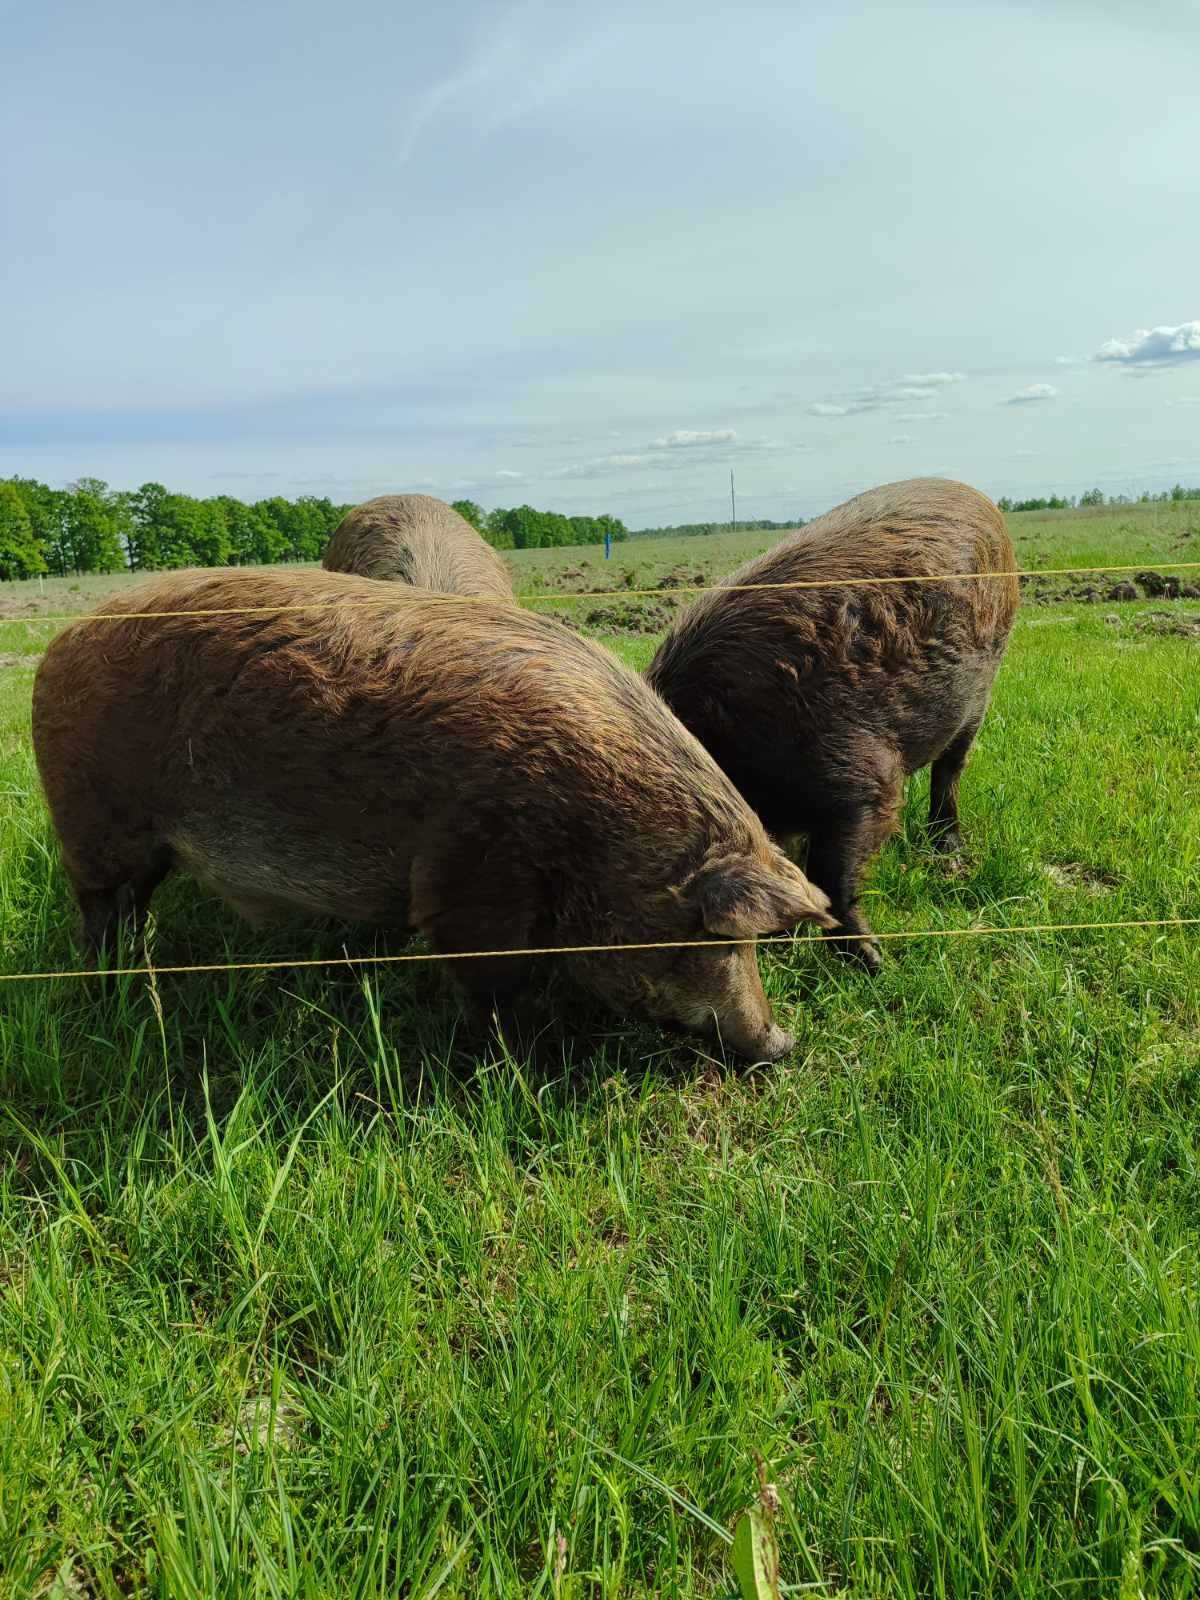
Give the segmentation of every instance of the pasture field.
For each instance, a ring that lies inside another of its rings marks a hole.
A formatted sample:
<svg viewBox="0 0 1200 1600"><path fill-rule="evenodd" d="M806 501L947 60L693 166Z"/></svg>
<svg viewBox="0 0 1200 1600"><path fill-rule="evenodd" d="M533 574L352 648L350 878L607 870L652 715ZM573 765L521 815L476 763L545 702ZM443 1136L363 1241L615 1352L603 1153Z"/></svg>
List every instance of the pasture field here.
<svg viewBox="0 0 1200 1600"><path fill-rule="evenodd" d="M322 968L129 978L107 1002L87 980L0 984L0 1597L411 1598L733 1597L728 1529L757 1493L757 1458L776 1487L784 1593L848 1597L1192 1596L1200 1576L1200 929L1098 929L895 939L875 981L843 966L809 936L761 952L768 993L798 1045L786 1061L752 1071L576 1004L552 1058L467 1057L431 966ZM1090 601L1025 606L961 797L970 863L948 876L921 842L928 778L913 781L903 829L874 870L869 913L880 932L901 934L1200 915L1200 605L1187 600ZM77 964L70 907L36 784L28 730L33 665L53 627L36 612L84 608L110 579L0 591L0 971L60 970ZM1012 519L1023 565L1200 560L1199 505ZM158 896L151 950L157 964L369 953L362 935L251 931L185 881ZM727 569L771 535L623 546L515 556L522 590L641 586ZM652 617L600 610L589 625L636 667L653 653Z"/></svg>

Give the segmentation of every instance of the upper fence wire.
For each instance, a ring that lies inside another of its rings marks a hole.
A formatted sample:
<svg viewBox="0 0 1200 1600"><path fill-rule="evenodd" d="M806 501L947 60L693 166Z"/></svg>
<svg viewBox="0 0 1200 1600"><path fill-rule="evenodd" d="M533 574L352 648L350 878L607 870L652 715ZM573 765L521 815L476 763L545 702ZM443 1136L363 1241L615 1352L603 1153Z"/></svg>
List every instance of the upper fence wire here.
<svg viewBox="0 0 1200 1600"><path fill-rule="evenodd" d="M1200 569L1200 561L1145 561L1137 563L1070 567L807 579L751 584L712 583L636 589L628 587L578 591L530 591L516 597L521 604L566 603L588 600L655 598L711 592L760 592L838 588L864 588L919 584L1034 579L1052 577L1152 573L1159 576ZM329 608L329 599L296 603L148 611L94 609L88 612L0 614L0 623L60 623L122 621L205 616L264 615L314 611ZM499 602L472 595L442 594L424 590L423 598L449 603L479 604ZM377 605L381 597L374 595L359 602L347 596L335 602L340 606Z"/></svg>

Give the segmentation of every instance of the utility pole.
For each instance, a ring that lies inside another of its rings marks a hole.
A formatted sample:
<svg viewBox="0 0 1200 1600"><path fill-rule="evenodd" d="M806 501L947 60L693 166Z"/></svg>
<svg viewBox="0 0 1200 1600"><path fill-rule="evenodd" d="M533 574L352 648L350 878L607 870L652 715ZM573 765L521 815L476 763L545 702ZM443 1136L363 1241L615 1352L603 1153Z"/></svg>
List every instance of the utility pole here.
<svg viewBox="0 0 1200 1600"><path fill-rule="evenodd" d="M730 477L731 489L731 532L736 532L736 506L733 469L731 469Z"/></svg>

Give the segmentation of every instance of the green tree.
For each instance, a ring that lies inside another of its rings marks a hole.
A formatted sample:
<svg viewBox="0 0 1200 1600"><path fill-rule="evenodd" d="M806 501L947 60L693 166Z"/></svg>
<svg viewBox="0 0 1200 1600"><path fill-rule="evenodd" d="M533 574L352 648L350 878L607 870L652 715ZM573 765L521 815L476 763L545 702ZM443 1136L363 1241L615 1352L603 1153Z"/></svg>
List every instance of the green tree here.
<svg viewBox="0 0 1200 1600"><path fill-rule="evenodd" d="M9 580L29 577L47 571L45 559L22 495L14 485L8 482L0 482L0 579Z"/></svg>
<svg viewBox="0 0 1200 1600"><path fill-rule="evenodd" d="M273 525L280 553L272 559L290 559L294 537L293 508L287 500L279 495L255 502L254 509Z"/></svg>
<svg viewBox="0 0 1200 1600"><path fill-rule="evenodd" d="M480 505L468 499L452 501L452 508L466 521L481 534L485 533L487 522L487 514Z"/></svg>
<svg viewBox="0 0 1200 1600"><path fill-rule="evenodd" d="M296 561L315 562L321 558L330 535L338 520L336 510L327 498L301 496L290 509L288 557Z"/></svg>
<svg viewBox="0 0 1200 1600"><path fill-rule="evenodd" d="M218 498L196 502L196 525L193 543L196 564L203 566L224 566L230 559L231 543L225 508Z"/></svg>
<svg viewBox="0 0 1200 1600"><path fill-rule="evenodd" d="M63 490L55 490L37 480L17 478L8 480L21 498L30 521L36 541L46 560L50 562L52 553L60 549L67 496ZM66 570L54 565L54 571Z"/></svg>
<svg viewBox="0 0 1200 1600"><path fill-rule="evenodd" d="M154 482L146 482L129 497L130 529L128 537L129 563L133 570L157 570L168 564L164 559L164 533L163 506L168 497L168 492L164 485Z"/></svg>
<svg viewBox="0 0 1200 1600"><path fill-rule="evenodd" d="M201 554L205 539L201 506L193 497L169 492L163 499L158 509L158 523L160 535L160 557L162 566L175 569L204 564Z"/></svg>
<svg viewBox="0 0 1200 1600"><path fill-rule="evenodd" d="M107 485L102 479L82 478L69 486L63 533L63 552L65 568L80 573L117 571L125 567L125 555L120 542L117 512Z"/></svg>
<svg viewBox="0 0 1200 1600"><path fill-rule="evenodd" d="M509 521L510 513L502 508L496 508L487 514L482 532L490 544L497 549L515 549L513 531Z"/></svg>

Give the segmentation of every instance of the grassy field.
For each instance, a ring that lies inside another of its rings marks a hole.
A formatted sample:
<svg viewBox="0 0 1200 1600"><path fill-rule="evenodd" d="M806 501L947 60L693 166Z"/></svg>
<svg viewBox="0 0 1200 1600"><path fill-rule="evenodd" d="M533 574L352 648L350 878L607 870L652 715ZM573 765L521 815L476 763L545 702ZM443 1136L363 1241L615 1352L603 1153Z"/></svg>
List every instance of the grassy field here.
<svg viewBox="0 0 1200 1600"><path fill-rule="evenodd" d="M1192 1596L1200 1587L1200 945L1196 930L1102 930L894 941L876 981L846 969L809 937L762 952L768 993L799 1043L784 1063L749 1072L619 1020L583 1014L558 1066L464 1054L432 968L308 970L129 980L108 1003L86 982L0 985L0 1597L112 1597L706 1597L733 1596L727 1530L756 1493L756 1458L778 1490L784 1592L836 1596ZM892 933L1196 915L1200 910L1200 606L1148 601L1026 607L962 793L970 869L943 876L920 843L927 780L914 780L903 836L886 850L871 881L871 919ZM74 966L71 910L36 787L28 734L32 667L53 627L33 612L85 606L104 585L65 580L0 596L0 855L0 963L7 972ZM1177 515L1013 518L1028 566L1200 559L1199 506ZM596 551L534 552L515 558L523 590L654 585L682 569L711 576L769 539L631 543L606 566ZM159 964L332 953L329 937L255 935L184 881L160 894L152 948ZM636 666L654 649L644 616L589 623Z"/></svg>

